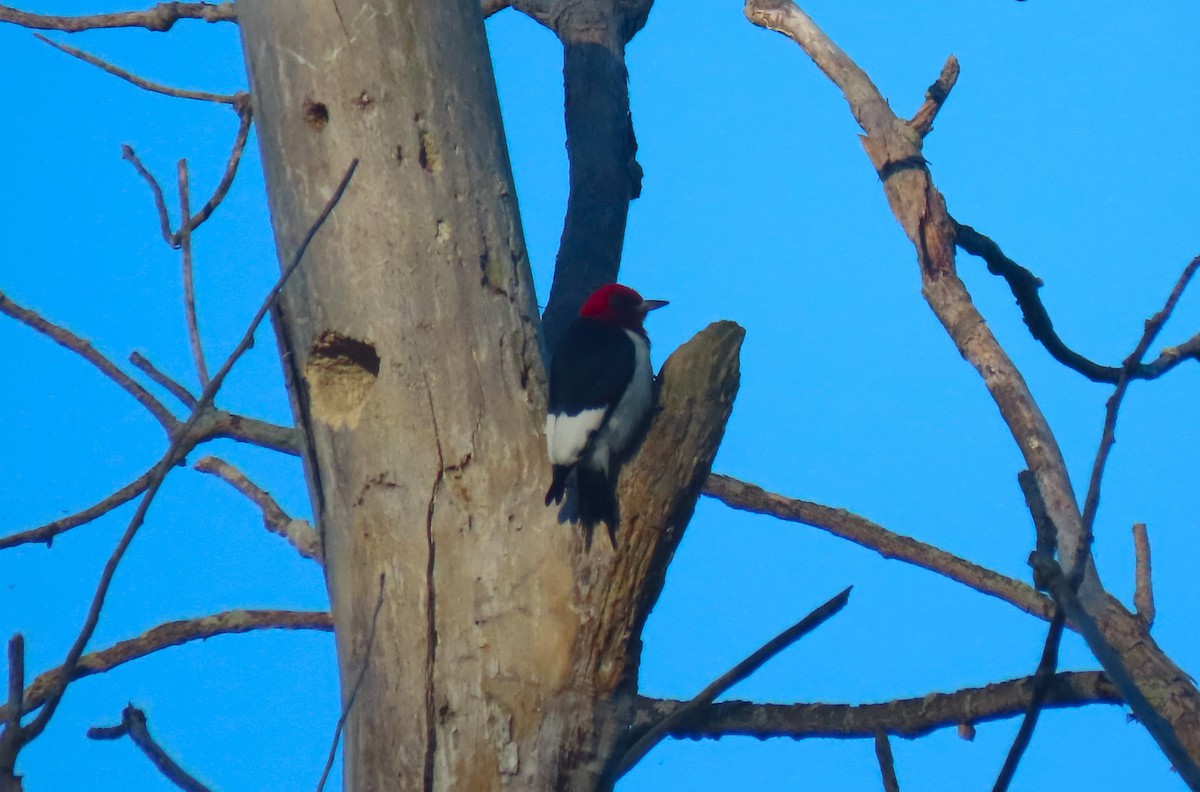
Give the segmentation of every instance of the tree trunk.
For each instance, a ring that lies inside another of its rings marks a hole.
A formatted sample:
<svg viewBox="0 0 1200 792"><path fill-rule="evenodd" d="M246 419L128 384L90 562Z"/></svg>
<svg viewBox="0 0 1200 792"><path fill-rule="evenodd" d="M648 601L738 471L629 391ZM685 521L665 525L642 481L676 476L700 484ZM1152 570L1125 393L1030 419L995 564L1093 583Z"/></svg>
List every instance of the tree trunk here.
<svg viewBox="0 0 1200 792"><path fill-rule="evenodd" d="M571 533L555 523L529 483L547 480L540 426L544 401L536 309L481 16L476 0L431 3L249 0L238 5L278 252L285 262L352 157L362 158L355 180L283 296L280 327L298 418L308 434L308 471L314 510L322 530L343 692L346 702L365 663L368 670L346 723L346 789L497 789L503 776L526 788L546 788L551 763L536 754L541 710L563 681L578 620L568 607L573 587ZM368 654L382 577L382 604Z"/></svg>
<svg viewBox="0 0 1200 792"><path fill-rule="evenodd" d="M344 703L353 702L346 724L345 789L583 789L609 786L614 754L627 742L621 705L632 706L642 625L718 445L737 385L738 327L717 325L668 368L680 384L651 433L664 437L663 460L631 464L623 480L621 552L600 541L587 548L578 529L541 503L549 472L543 446L544 380L535 303L478 0L414 3L343 0L242 0L238 7L279 258L285 263L352 158L362 159L354 180L283 295L276 325L298 425L307 436L306 467L315 516L322 532Z"/></svg>

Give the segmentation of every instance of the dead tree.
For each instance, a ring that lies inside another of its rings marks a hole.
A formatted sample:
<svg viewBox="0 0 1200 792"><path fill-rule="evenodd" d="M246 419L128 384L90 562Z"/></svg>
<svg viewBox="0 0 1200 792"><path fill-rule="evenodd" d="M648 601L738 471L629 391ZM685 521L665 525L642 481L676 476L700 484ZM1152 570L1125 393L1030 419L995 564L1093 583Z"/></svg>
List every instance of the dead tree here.
<svg viewBox="0 0 1200 792"><path fill-rule="evenodd" d="M0 294L0 310L82 356L142 403L163 425L168 445L155 467L90 510L0 539L0 547L46 541L136 498L140 504L107 565L80 636L61 665L27 681L21 637L10 641L8 696L0 745L0 789L20 789L17 755L43 731L73 681L184 641L268 626L335 630L342 695L347 789L607 789L663 737L840 735L874 739L886 787L898 785L887 735L918 736L936 728L1025 714L1031 727L1040 707L1125 702L1150 731L1186 782L1200 787L1200 694L1149 636L1149 583L1131 614L1104 590L1089 557L1095 500L1122 395L1130 379L1156 377L1198 354L1195 338L1152 361L1143 359L1200 261L1194 261L1125 364L1109 368L1081 359L1056 337L1027 274L985 237L951 219L922 154L922 142L958 76L952 57L911 120L896 117L868 79L790 0L748 0L747 18L794 39L844 93L892 209L915 248L924 296L963 356L978 370L1029 467L1023 482L1042 541L1035 556L1038 583L1052 595L839 510L783 497L710 472L738 389L741 327L716 322L670 356L659 376L661 410L621 479L622 524L618 548L588 544L541 501L547 470L540 429L545 407L544 353L592 286L617 277L628 207L640 190L623 48L647 21L650 0L519 0L511 5L549 27L563 43L572 192L547 311L538 314L484 34L483 16L510 4L456 0L432 4L242 0L237 4L164 3L147 11L62 19L0 8L0 20L62 32L124 25L165 31L182 18L239 23L249 79L248 94L219 95L157 86L63 44L54 45L147 88L232 105L240 119L226 178L199 212L191 209L186 162L178 168L181 220L173 230L160 184L129 148L125 156L153 189L164 241L181 251L189 334L201 392L193 393L141 358L132 364L173 394L183 410L169 409L86 341ZM712 703L723 691L846 605L848 590L818 608L688 702L653 701L637 695L642 630L701 491L732 506L804 522L999 598L1053 625L1038 676L945 695L858 708ZM263 490L223 459L205 458L196 467L229 482L261 508L266 525L326 571L331 613L232 612L160 626L122 645L87 652L109 582L168 472L200 444L226 436L302 457L315 524L292 518ZM282 276L234 353L209 373L191 293L191 239L229 190L254 119ZM1065 363L1116 385L1106 435L1082 509L1048 424L1013 363L988 330L956 273L955 246L980 255L1013 286L1035 336ZM273 320L295 419L294 430L215 408L212 400L267 312ZM92 731L93 738L131 737L179 786L203 788L154 743L143 712L131 706L117 726ZM1105 673L1058 674L1051 659L1064 626L1084 635Z"/></svg>

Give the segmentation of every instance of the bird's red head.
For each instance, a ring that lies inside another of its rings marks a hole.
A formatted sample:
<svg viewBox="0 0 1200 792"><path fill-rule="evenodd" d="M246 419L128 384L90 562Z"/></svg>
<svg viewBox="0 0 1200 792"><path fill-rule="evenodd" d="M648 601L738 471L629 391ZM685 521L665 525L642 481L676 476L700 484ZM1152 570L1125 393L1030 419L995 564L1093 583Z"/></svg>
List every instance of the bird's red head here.
<svg viewBox="0 0 1200 792"><path fill-rule="evenodd" d="M634 289L618 284L607 284L594 291L584 303L580 311L581 317L612 323L631 330L642 332L645 315L650 311L668 305L667 301L659 300L646 300Z"/></svg>

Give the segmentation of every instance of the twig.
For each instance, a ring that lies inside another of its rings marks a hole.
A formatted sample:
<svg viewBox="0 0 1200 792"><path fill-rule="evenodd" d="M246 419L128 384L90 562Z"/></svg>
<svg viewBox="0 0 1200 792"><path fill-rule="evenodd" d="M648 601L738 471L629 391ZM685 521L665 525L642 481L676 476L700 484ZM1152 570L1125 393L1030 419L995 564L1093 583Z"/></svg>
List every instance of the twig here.
<svg viewBox="0 0 1200 792"><path fill-rule="evenodd" d="M1077 588L1084 566L1081 562L1092 542L1095 517L1099 503L1101 483L1105 466L1115 440L1115 427L1120 406L1130 383L1129 373L1137 367L1173 312L1184 291L1200 266L1200 256L1197 256L1185 267L1162 309L1146 321L1143 334L1134 350L1124 362L1115 388L1106 405L1106 414L1100 444L1093 465L1082 513L1084 539L1077 549L1071 573L1072 585Z"/></svg>
<svg viewBox="0 0 1200 792"><path fill-rule="evenodd" d="M0 550L31 543L44 543L49 548L57 536L79 526L86 524L132 500L144 491L148 485L153 471L152 467L136 479L102 500L83 510L41 526L6 536L0 538Z"/></svg>
<svg viewBox="0 0 1200 792"><path fill-rule="evenodd" d="M194 463L194 469L221 478L250 500L261 510L265 529L286 539L303 557L323 563L320 538L315 529L306 521L290 517L269 494L251 481L238 469L224 460L214 456L207 456Z"/></svg>
<svg viewBox="0 0 1200 792"><path fill-rule="evenodd" d="M750 676L769 660L836 614L847 604L852 587L848 587L778 635L710 684L695 697L650 728L627 750L616 765L615 777L619 778L627 772L678 725L711 703L734 685Z"/></svg>
<svg viewBox="0 0 1200 792"><path fill-rule="evenodd" d="M239 126L224 173L213 194L205 204L187 223L190 230L194 230L208 219L216 208L223 200L234 180L242 154L247 143L253 116L248 94L241 92L234 96L242 99L241 104L235 104L239 117ZM173 237L177 240L183 229Z"/></svg>
<svg viewBox="0 0 1200 792"><path fill-rule="evenodd" d="M0 788L21 788L15 777L15 768L16 758L22 746L21 737L21 719L24 703L24 645L22 633L15 633L8 643L8 667L7 710L3 729L0 733Z"/></svg>
<svg viewBox="0 0 1200 792"><path fill-rule="evenodd" d="M989 272L1005 279L1022 313L1023 320L1033 337L1059 362L1095 382L1117 383L1123 367L1106 366L1094 362L1069 348L1055 331L1052 321L1040 297L1041 279L1005 255L997 243L972 227L955 221L956 243L963 251L985 260ZM1176 347L1164 349L1156 360L1149 363L1140 363L1128 373L1131 379L1155 380L1188 359L1200 360L1200 334Z"/></svg>
<svg viewBox="0 0 1200 792"><path fill-rule="evenodd" d="M4 313L82 357L133 397L154 416L168 433L175 431L179 423L172 413L152 395L122 371L109 359L93 347L91 343L61 326L53 324L36 312L18 305L0 291L0 313Z"/></svg>
<svg viewBox="0 0 1200 792"><path fill-rule="evenodd" d="M86 30L130 27L143 28L158 32L166 32L180 19L197 19L212 23L226 21L237 21L234 2L208 3L162 2L145 11L135 11L77 16L62 16L28 13L0 4L0 22L7 22L34 29L55 30L72 33Z"/></svg>
<svg viewBox="0 0 1200 792"><path fill-rule="evenodd" d="M1152 581L1151 550L1145 523L1135 523L1132 529L1135 554L1135 583L1134 602L1136 612L1148 631L1152 627L1156 614Z"/></svg>
<svg viewBox="0 0 1200 792"><path fill-rule="evenodd" d="M885 558L899 560L939 574L982 593L1002 600L1032 615L1048 620L1053 612L1053 603L1028 585L985 568L935 547L888 530L862 517L846 511L768 492L752 484L719 474L710 474L702 492L738 510L768 515L817 528L876 552Z"/></svg>
<svg viewBox="0 0 1200 792"><path fill-rule="evenodd" d="M55 41L36 32L34 36L45 43L61 51L122 79L140 88L152 92L174 97L234 105L239 101L239 94L222 94L171 87L142 78L75 47Z"/></svg>
<svg viewBox="0 0 1200 792"><path fill-rule="evenodd" d="M186 407L190 409L194 408L197 402L196 397L183 385L156 367L153 363L135 350L129 357L130 363L146 374L149 378L168 391Z"/></svg>
<svg viewBox="0 0 1200 792"><path fill-rule="evenodd" d="M207 440L223 438L289 454L294 456L299 454L300 440L296 429L209 408L203 411L203 416L193 427L186 441L180 447L177 459L181 459L196 446ZM35 528L0 537L0 550L31 543L45 543L49 548L57 536L94 520L130 501L145 491L153 474L154 466L136 479L100 501L83 510ZM196 400L192 398L192 406L196 407Z"/></svg>
<svg viewBox="0 0 1200 792"><path fill-rule="evenodd" d="M147 183L151 188L158 216L161 234L168 245L177 249L179 244L170 228L170 220L162 190L154 176L146 169L130 146L123 144L121 148L122 152L122 158L130 162L138 173Z"/></svg>
<svg viewBox="0 0 1200 792"><path fill-rule="evenodd" d="M924 102L908 123L920 136L925 137L933 128L933 122L940 111L955 84L959 74L959 63L954 55L950 55L947 60L937 80L927 89Z"/></svg>
<svg viewBox="0 0 1200 792"><path fill-rule="evenodd" d="M1031 739L1057 668L1058 655L1065 622L1065 611L1058 607L1051 622L1047 637L1044 642L1042 655L1033 679L1033 689L1020 726L993 787L993 792L1006 792Z"/></svg>
<svg viewBox="0 0 1200 792"><path fill-rule="evenodd" d="M876 732L874 740L876 756L880 767L883 787L886 792L900 792L900 789L894 766L894 760L889 739L887 733L883 730Z"/></svg>
<svg viewBox="0 0 1200 792"><path fill-rule="evenodd" d="M932 692L923 696L877 703L855 704L801 703L793 704L765 704L737 701L715 703L675 726L670 736L685 739L718 739L730 736L747 736L759 739L786 738L872 739L879 731L908 739L923 737L938 730L1011 718L1025 712L1032 686L1032 677L1025 677L947 693ZM1045 706L1059 708L1098 704L1119 705L1124 702L1102 671L1060 673L1054 677ZM688 702L638 698L632 728L646 728L685 706Z"/></svg>
<svg viewBox="0 0 1200 792"><path fill-rule="evenodd" d="M376 604L373 613L366 646L359 672L336 724L330 748L325 765L316 787L316 792L322 792L334 762L338 745L346 721L356 700L359 691L364 681L370 662L376 635L377 622L384 600L385 575L381 572L379 582L379 591Z"/></svg>
<svg viewBox="0 0 1200 792"><path fill-rule="evenodd" d="M72 681L99 674L162 650L223 635L231 635L269 629L333 631L330 613L319 611L257 610L236 609L201 617L168 622L154 627L133 638L121 641L110 647L83 655L79 660L72 676ZM44 704L62 669L55 668L38 675L24 691L24 710L30 712ZM10 710L6 706L0 710L4 718L10 717Z"/></svg>
<svg viewBox="0 0 1200 792"><path fill-rule="evenodd" d="M154 740L149 731L145 712L129 703L123 710L121 724L111 727L93 727L88 730L87 735L92 740L115 740L127 735L142 751L165 777L177 786L187 792L210 792L209 788L201 783L185 770Z"/></svg>
<svg viewBox="0 0 1200 792"><path fill-rule="evenodd" d="M150 505L175 458L182 441L201 417L235 363L251 346L258 326L271 308L288 279L299 265L309 244L342 196L358 164L358 160L354 159L331 197L306 234L293 257L263 301L240 341L199 397L197 406L179 432L174 434L167 450L156 466L140 503L128 526L106 563L83 626L60 668L57 681L37 717L22 729L23 739L26 743L41 733L52 717L74 673L76 665L95 629L110 584L121 559L143 522Z"/></svg>
<svg viewBox="0 0 1200 792"><path fill-rule="evenodd" d="M179 231L176 235L181 253L184 308L190 347L199 380L202 388L208 386L209 380L197 318L195 301L191 239L190 187L187 163L186 159L180 159L177 164L177 173L181 222Z"/></svg>

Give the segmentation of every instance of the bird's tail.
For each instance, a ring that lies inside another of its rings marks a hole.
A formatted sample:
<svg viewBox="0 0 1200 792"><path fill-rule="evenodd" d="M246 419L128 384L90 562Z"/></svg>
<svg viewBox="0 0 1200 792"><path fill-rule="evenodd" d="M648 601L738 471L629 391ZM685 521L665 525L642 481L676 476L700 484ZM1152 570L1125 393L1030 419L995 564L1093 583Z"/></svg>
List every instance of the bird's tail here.
<svg viewBox="0 0 1200 792"><path fill-rule="evenodd" d="M552 482L545 496L545 505L549 506L553 503L557 503L561 502L564 495L566 483L572 468L571 466L561 465L553 465L552 474Z"/></svg>
<svg viewBox="0 0 1200 792"><path fill-rule="evenodd" d="M591 534L596 525L601 522L606 524L609 536L614 548L616 547L616 534L618 523L618 506L614 487L605 473L580 466L577 470L577 483L580 520L590 541Z"/></svg>

